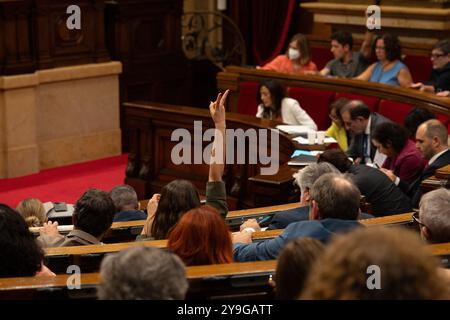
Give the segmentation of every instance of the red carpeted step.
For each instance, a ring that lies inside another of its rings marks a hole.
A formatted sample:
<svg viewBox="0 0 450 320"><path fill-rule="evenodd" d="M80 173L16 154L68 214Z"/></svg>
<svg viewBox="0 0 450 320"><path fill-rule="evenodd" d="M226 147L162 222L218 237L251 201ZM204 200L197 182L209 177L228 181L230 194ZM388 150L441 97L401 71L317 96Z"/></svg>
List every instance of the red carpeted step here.
<svg viewBox="0 0 450 320"><path fill-rule="evenodd" d="M125 171L128 154L77 164L45 170L39 173L27 176L9 179L0 179L0 203L4 203L14 207L23 199L31 197L38 198L43 202L52 201L60 201L70 203L75 203L78 198L89 188L97 188L108 192L114 186L123 183L125 178Z"/></svg>

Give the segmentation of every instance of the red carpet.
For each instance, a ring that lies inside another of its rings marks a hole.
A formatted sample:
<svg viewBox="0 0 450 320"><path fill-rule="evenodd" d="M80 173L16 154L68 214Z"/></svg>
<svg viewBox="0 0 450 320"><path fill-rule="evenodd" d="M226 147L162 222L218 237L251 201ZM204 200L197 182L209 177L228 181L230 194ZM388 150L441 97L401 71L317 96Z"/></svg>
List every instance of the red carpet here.
<svg viewBox="0 0 450 320"><path fill-rule="evenodd" d="M73 204L88 188L97 188L108 192L112 187L119 184L123 184L125 177L125 171L128 154L118 156L56 168L45 170L37 174L17 178L7 179L0 179L0 203L4 203L14 207L23 199L31 197L38 198L43 202L52 201L61 201Z"/></svg>

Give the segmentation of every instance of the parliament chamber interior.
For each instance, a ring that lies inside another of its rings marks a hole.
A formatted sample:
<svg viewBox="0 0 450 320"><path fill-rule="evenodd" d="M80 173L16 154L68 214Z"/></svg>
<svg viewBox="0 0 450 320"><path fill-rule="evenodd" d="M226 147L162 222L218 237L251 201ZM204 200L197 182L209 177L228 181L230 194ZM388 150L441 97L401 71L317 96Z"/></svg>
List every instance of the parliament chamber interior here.
<svg viewBox="0 0 450 320"><path fill-rule="evenodd" d="M241 314L274 315L280 300L450 300L450 1L418 0L92 0L88 1L0 0L0 300L180 300L184 307L178 314L192 315L188 301L253 301L253 308L238 306ZM274 304L274 313L259 307Z"/></svg>

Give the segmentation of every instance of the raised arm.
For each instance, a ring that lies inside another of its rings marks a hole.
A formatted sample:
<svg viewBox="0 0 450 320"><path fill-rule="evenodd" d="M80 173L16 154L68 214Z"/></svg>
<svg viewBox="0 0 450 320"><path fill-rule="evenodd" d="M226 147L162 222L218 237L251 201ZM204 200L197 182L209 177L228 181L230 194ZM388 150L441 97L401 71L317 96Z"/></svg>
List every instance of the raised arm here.
<svg viewBox="0 0 450 320"><path fill-rule="evenodd" d="M372 43L374 32L369 30L367 30L364 36L364 39L362 44L361 45L360 52L367 60L370 58L372 50Z"/></svg>
<svg viewBox="0 0 450 320"><path fill-rule="evenodd" d="M206 204L210 205L216 208L222 217L225 218L228 212L225 184L222 180L222 178L224 171L226 152L226 134L225 105L229 90L222 94L220 92L215 102L211 102L209 107L211 115L215 125L214 141L212 146L209 170L209 180L206 187Z"/></svg>
<svg viewBox="0 0 450 320"><path fill-rule="evenodd" d="M209 107L211 115L215 125L215 137L211 153L211 160L209 170L209 181L212 182L217 181L221 181L224 170L225 157L226 153L226 128L225 105L229 90L228 90L223 94L219 93L215 102L211 102Z"/></svg>

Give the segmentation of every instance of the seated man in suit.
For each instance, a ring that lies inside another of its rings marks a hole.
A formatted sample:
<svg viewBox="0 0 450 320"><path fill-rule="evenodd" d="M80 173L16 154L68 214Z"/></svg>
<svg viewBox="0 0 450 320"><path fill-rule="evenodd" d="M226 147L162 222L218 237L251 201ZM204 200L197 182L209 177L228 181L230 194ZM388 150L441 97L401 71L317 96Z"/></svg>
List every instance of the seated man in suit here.
<svg viewBox="0 0 450 320"><path fill-rule="evenodd" d="M57 228L58 223L46 222L40 232L39 241L43 247L53 247L76 246L83 245L100 244L103 237L112 225L113 218L116 211L114 204L108 193L97 189L88 189L80 198L76 203L74 212L72 217L74 228L66 237L59 234Z"/></svg>
<svg viewBox="0 0 450 320"><path fill-rule="evenodd" d="M428 160L428 164L418 178L413 183L409 185L405 182L400 180L392 171L385 169L381 170L412 199L412 204L414 208L418 207L421 195L420 185L422 181L428 178L434 174L436 170L449 164L450 164L450 151L448 143L448 133L446 127L439 121L435 119L431 119L421 124L416 131L416 147L420 152L424 159Z"/></svg>
<svg viewBox="0 0 450 320"><path fill-rule="evenodd" d="M370 109L362 101L356 100L352 100L344 106L340 111L340 115L343 120L346 130L350 132L353 136L349 147L347 151L348 156L353 158L356 163L366 164L373 163L377 150L377 148L371 143L371 136L374 129L378 124L386 122L391 122L390 120L377 113L371 113Z"/></svg>
<svg viewBox="0 0 450 320"><path fill-rule="evenodd" d="M127 185L118 185L113 188L110 192L111 199L112 199L117 210L113 220L113 222L129 221L138 220L147 220L147 215L143 211L139 210L139 204L136 192L131 186Z"/></svg>
<svg viewBox="0 0 450 320"><path fill-rule="evenodd" d="M357 220L359 215L360 193L358 189L351 180L340 174L329 173L320 177L313 185L311 191L310 220L296 222L289 224L282 234L275 238L256 243L252 243L251 232L243 231L233 234L234 252L234 257L235 261L243 261L266 260L275 259L288 241L292 240L299 237L309 237L317 239L323 242L327 242L332 235L349 231L362 225Z"/></svg>
<svg viewBox="0 0 450 320"><path fill-rule="evenodd" d="M427 193L421 198L419 209L419 216L414 218L420 226L421 237L432 243L445 243L450 242L450 190L441 187L440 189L434 190Z"/></svg>
<svg viewBox="0 0 450 320"><path fill-rule="evenodd" d="M412 211L411 201L397 186L379 170L369 166L357 164L352 164L345 153L339 149L328 149L319 156L319 162L328 162L335 166L341 173L348 173L358 188L361 193L371 205L373 215L378 216L383 216L408 212Z"/></svg>

